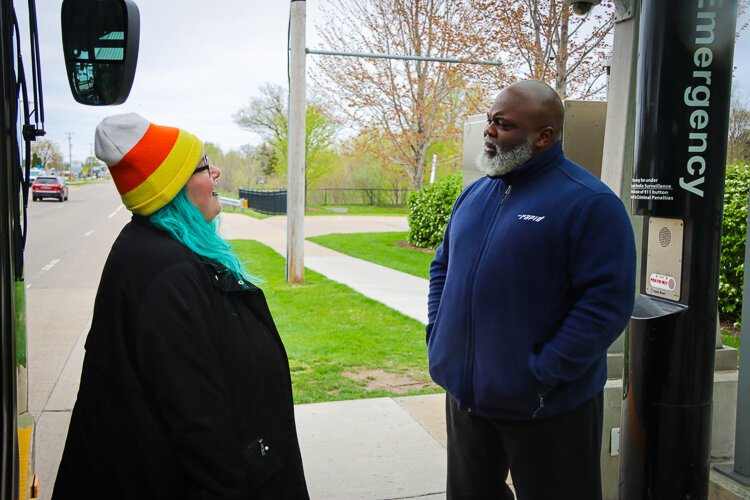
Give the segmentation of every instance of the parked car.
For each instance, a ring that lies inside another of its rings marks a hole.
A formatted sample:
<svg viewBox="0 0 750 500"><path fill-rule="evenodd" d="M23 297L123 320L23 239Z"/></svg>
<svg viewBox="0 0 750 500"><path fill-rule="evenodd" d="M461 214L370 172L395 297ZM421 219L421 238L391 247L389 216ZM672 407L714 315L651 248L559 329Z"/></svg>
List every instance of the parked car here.
<svg viewBox="0 0 750 500"><path fill-rule="evenodd" d="M37 177L32 184L32 197L33 201L37 201L41 199L49 197L58 199L61 202L68 200L68 187L64 179L58 176L51 176L50 175Z"/></svg>

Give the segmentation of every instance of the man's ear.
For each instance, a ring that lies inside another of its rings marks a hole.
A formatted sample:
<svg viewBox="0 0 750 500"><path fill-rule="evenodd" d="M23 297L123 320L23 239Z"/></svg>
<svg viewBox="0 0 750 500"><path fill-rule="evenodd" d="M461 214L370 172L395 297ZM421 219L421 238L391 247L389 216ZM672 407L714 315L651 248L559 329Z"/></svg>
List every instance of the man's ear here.
<svg viewBox="0 0 750 500"><path fill-rule="evenodd" d="M534 144L536 148L541 149L545 148L555 142L556 135L553 128L550 125L539 130Z"/></svg>

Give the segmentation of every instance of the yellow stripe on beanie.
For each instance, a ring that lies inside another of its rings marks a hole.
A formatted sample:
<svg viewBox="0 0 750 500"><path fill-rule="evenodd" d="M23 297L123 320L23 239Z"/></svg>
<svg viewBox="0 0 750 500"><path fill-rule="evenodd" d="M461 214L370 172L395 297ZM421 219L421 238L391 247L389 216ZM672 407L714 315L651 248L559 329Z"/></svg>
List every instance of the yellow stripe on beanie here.
<svg viewBox="0 0 750 500"><path fill-rule="evenodd" d="M147 179L135 188L122 195L123 204L133 213L141 215L150 215L166 205L175 197L188 181L201 159L203 146L200 140L195 136L181 129L176 142L166 158Z"/></svg>

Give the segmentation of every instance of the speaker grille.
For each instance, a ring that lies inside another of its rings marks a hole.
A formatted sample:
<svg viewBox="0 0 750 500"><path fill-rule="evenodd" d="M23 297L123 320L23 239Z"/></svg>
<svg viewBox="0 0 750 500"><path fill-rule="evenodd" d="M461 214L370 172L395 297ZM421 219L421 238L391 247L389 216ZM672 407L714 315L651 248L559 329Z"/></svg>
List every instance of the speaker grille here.
<svg viewBox="0 0 750 500"><path fill-rule="evenodd" d="M671 236L672 238L671 231L666 227L662 227L662 228L659 232L659 241L662 247L667 247L671 242Z"/></svg>

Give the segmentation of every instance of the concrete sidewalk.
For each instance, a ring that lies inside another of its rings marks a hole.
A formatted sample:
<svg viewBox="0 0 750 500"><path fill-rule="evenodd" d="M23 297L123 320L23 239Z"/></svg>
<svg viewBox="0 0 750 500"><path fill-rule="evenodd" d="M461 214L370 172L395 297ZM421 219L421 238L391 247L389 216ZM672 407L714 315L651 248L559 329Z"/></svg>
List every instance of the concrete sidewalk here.
<svg viewBox="0 0 750 500"><path fill-rule="evenodd" d="M306 240L304 246L305 266L333 280L346 285L358 292L425 324L427 320L427 304L428 280L338 253ZM336 233L389 232L409 230L405 216L314 216L305 218L305 237ZM282 255L286 256L286 216L257 219L238 214L223 214L221 232L226 239L254 239L270 247Z"/></svg>
<svg viewBox="0 0 750 500"><path fill-rule="evenodd" d="M299 405L295 407L298 429L309 490L313 499L445 499L446 466L444 400L443 393L416 397L384 398ZM427 280L344 255L306 240L304 250L306 267L322 274L423 323L427 321ZM305 218L305 233L306 237L334 233L408 231L406 217L374 216L315 216ZM286 217L274 217L260 220L237 214L223 214L222 235L228 239L254 239L272 248L282 255L286 254Z"/></svg>

